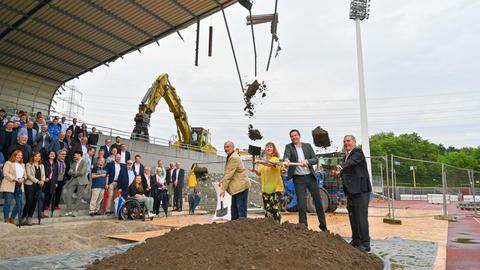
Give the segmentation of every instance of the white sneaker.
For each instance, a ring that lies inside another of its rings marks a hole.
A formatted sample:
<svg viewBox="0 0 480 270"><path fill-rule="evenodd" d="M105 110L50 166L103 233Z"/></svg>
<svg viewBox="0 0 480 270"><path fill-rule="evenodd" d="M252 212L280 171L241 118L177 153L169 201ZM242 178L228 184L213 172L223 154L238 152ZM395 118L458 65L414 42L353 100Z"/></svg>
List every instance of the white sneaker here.
<svg viewBox="0 0 480 270"><path fill-rule="evenodd" d="M147 218L152 218L156 216L154 213L150 213L150 211L147 216L149 217Z"/></svg>
<svg viewBox="0 0 480 270"><path fill-rule="evenodd" d="M73 214L74 213L70 211L70 212L65 213L65 216L69 216Z"/></svg>

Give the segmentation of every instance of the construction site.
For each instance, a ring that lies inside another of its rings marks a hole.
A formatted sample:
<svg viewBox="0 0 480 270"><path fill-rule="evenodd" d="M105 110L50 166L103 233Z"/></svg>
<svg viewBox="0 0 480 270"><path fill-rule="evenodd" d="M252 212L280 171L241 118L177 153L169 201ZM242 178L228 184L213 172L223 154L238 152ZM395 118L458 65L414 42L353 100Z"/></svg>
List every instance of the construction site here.
<svg viewBox="0 0 480 270"><path fill-rule="evenodd" d="M360 25L366 25L367 39L378 39L377 25L386 24L389 18L369 19L377 0L326 1L332 13L319 16L315 8L324 11L322 4L312 0L293 4L286 1L213 0L1 0L0 5L0 153L1 188L0 195L0 270L39 269L229 269L480 269L480 187L479 151L475 127L464 132L465 138L474 138L477 148L467 141L467 151L479 153L476 160L452 153L453 159L468 160L463 163L451 163L452 159L433 157L424 144L421 155L408 155L413 149L403 148L381 129L405 125L405 133L416 125L430 127L432 135L444 132L427 124L448 121L448 126L480 106L476 96L465 96L463 107L450 109L456 115L433 117L420 115L419 110L438 112L429 106L443 106L436 98L440 97L462 103L462 95L426 93L403 97L371 95L364 77L372 78L372 86L384 68L369 73L369 67L385 61L372 54L378 46L367 46L364 65ZM369 190L362 190L368 197L364 210L368 235L368 249L362 249L354 235L353 198L351 178L361 181ZM242 174L248 181L245 218L236 216L239 192L230 196L225 181ZM356 179L346 173L348 159L355 150L348 149L347 137L353 139L363 158L350 166L364 166L365 175ZM390 110L396 101L406 102L401 110L391 112L398 122L367 111L367 102ZM258 171L278 167L280 191L266 193L265 175ZM87 190L70 186L83 160L89 161ZM93 200L94 181L99 168L104 172L100 195ZM270 215L266 194L275 194L279 219ZM315 190L307 188L301 193L299 176L311 175ZM13 178L10 192L6 179L21 172L36 179L29 188L26 179ZM414 5L415 0L397 11L387 9L388 3L379 4L378 9L389 10L396 16ZM130 194L140 177L146 194ZM233 156L240 158L232 177L227 171ZM337 57L348 64L323 70L321 66L337 62ZM444 155L456 149L438 139ZM340 13L345 24L336 31L331 31ZM368 125L384 140L381 147L370 133ZM40 157L46 169L34 167L36 156ZM401 66L404 73L412 75L410 62ZM294 132L301 136L301 145L294 142ZM313 157L308 158L306 144L311 145ZM425 98L427 105L415 105L415 101ZM480 10L480 4L471 4L470 10ZM290 141L295 154L287 155ZM327 229L322 226L321 217L324 212ZM322 31L332 32L319 41ZM70 204L73 199L78 207L71 211ZM406 81L391 75L388 80ZM451 135L459 139L461 130ZM345 45L344 35L352 44ZM16 164L26 164L21 171ZM153 211L145 197L151 199Z"/></svg>

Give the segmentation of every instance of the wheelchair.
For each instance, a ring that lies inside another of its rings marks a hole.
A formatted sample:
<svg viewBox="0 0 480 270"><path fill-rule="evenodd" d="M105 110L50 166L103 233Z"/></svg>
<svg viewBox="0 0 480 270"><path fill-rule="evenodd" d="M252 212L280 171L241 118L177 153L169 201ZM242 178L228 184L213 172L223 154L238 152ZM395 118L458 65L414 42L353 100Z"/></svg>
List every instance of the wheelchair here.
<svg viewBox="0 0 480 270"><path fill-rule="evenodd" d="M119 218L119 219L126 220L130 220L141 219L143 222L148 216L148 210L145 204L141 202L140 202L134 198L127 198L123 204L120 209ZM153 217L150 217L150 220L153 220Z"/></svg>

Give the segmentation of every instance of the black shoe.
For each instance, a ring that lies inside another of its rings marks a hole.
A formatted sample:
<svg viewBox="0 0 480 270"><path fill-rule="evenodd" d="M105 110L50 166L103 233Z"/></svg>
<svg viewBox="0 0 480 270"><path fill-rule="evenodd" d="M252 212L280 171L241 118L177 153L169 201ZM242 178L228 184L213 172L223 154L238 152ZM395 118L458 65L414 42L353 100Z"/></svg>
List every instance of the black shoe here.
<svg viewBox="0 0 480 270"><path fill-rule="evenodd" d="M358 247L359 245L359 243L357 241L353 240L352 241L351 240L349 244L354 247Z"/></svg>
<svg viewBox="0 0 480 270"><path fill-rule="evenodd" d="M90 215L89 213L90 217L94 217L95 215L95 213L90 213Z"/></svg>
<svg viewBox="0 0 480 270"><path fill-rule="evenodd" d="M324 227L323 227L319 225L320 230L324 232L329 232L329 231L326 226Z"/></svg>
<svg viewBox="0 0 480 270"><path fill-rule="evenodd" d="M370 246L368 245L358 245L360 246L356 247L357 249L363 252L370 252L371 250Z"/></svg>

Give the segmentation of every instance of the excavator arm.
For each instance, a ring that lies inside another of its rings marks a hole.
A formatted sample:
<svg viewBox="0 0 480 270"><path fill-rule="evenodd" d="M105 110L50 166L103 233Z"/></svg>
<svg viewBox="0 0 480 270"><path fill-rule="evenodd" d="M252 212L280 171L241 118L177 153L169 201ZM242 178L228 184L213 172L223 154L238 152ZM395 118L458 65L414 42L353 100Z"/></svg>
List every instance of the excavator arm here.
<svg viewBox="0 0 480 270"><path fill-rule="evenodd" d="M169 83L168 74L161 74L153 83L142 100L139 106L139 110L135 117L135 127L132 133L132 139L144 141L148 141L149 135L148 128L150 121L151 115L162 98L164 98L169 107L170 111L174 116L177 128L178 141L182 144L190 144L191 138L191 128L189 124L186 112L181 104L181 100L177 94L175 88Z"/></svg>

